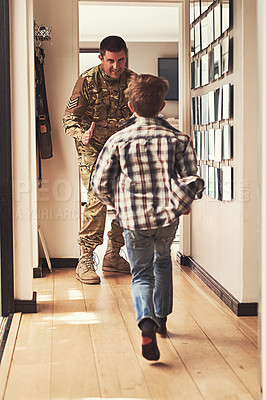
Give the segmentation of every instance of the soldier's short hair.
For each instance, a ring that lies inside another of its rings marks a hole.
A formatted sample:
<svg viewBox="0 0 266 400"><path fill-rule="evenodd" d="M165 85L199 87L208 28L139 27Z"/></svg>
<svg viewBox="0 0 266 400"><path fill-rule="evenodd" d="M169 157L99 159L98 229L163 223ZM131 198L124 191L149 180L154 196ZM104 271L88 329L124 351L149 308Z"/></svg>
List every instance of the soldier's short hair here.
<svg viewBox="0 0 266 400"><path fill-rule="evenodd" d="M133 73L130 78L127 89L125 90L125 94L128 99L131 103L135 112L140 116L147 117L153 117L157 115L162 108L164 102L165 96L169 88L168 81L156 76L148 74L140 74L140 75Z"/></svg>
<svg viewBox="0 0 266 400"><path fill-rule="evenodd" d="M101 41L100 46L100 53L102 57L105 55L106 51L115 52L119 52L123 50L127 56L128 52L128 50L127 46L125 42L121 37L117 36L108 36Z"/></svg>

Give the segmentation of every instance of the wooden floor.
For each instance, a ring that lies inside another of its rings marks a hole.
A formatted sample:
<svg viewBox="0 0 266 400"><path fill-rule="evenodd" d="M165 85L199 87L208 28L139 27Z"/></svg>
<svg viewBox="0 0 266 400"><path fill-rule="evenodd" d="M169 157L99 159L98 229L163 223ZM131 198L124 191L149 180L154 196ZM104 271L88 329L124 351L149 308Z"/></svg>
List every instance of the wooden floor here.
<svg viewBox="0 0 266 400"><path fill-rule="evenodd" d="M131 280L130 276L117 274L101 274L102 281L101 285L83 285L75 279L75 269L57 269L42 278L34 279L34 288L37 292L38 313L22 315L4 396L4 400L91 399L149 399L194 400L203 399L212 400L225 399L240 400L259 399L259 377L257 317L237 317L188 271L181 271L176 264L174 270L174 311L169 318L167 336L157 338L161 354L160 362L150 362L142 358L140 350L140 332L136 325L132 304L130 286Z"/></svg>

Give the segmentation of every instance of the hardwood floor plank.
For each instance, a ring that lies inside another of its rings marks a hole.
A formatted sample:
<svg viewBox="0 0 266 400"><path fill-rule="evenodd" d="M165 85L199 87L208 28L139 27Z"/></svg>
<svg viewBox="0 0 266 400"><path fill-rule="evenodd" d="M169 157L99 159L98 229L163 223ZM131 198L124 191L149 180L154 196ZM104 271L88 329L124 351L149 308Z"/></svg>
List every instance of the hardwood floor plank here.
<svg viewBox="0 0 266 400"><path fill-rule="evenodd" d="M92 299L91 292L91 286L84 286L84 291L86 300L87 312L93 310L97 316L97 322L91 326L92 341L97 368L100 387L101 396L111 398L140 398L151 399L150 394L140 368L126 328L115 298L109 284L107 279L103 278L103 284L107 286L108 290L104 289L108 295L103 300L101 297ZM116 282L120 279L124 279L120 276L116 274Z"/></svg>
<svg viewBox="0 0 266 400"><path fill-rule="evenodd" d="M44 297L40 294L36 297L39 302L38 309L38 313L34 314L23 314L21 320L19 331L14 352L13 359L7 384L5 396L5 400L12 400L16 399L21 400L45 400L50 399L50 384L52 333L52 312L53 304L52 300L53 286L52 274L45 278L46 282L40 282L40 286L45 285L44 292Z"/></svg>
<svg viewBox="0 0 266 400"><path fill-rule="evenodd" d="M55 275L54 296L53 325L52 348L51 373L51 399L64 399L96 397L100 397L98 380L91 340L90 326L95 323L95 314L86 312L83 290L83 285L75 279L75 270L71 269L67 270L58 270L53 271Z"/></svg>
<svg viewBox="0 0 266 400"><path fill-rule="evenodd" d="M157 334L158 344L161 354L160 362L150 362L144 359L141 354L141 334L139 329L136 324L131 297L129 290L129 283L125 286L119 285L112 278L111 283L117 303L124 321L139 363L153 399L163 400L182 399L203 399L199 391L194 382L171 343L167 338L162 338Z"/></svg>
<svg viewBox="0 0 266 400"><path fill-rule="evenodd" d="M187 279L182 279L182 273L175 269L174 275L175 279L174 292L176 297L202 330L216 349L224 359L229 366L242 383L243 387L246 387L254 398L259 398L258 371L258 352L256 346L234 325L234 316L232 319L228 313L220 312L216 305L208 301L206 297L199 296L199 294L190 283Z"/></svg>

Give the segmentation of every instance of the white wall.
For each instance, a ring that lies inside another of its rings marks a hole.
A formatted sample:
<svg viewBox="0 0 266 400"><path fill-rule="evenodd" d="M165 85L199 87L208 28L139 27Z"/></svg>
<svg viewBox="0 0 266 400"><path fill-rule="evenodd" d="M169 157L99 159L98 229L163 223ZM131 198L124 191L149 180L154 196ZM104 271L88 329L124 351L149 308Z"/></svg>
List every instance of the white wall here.
<svg viewBox="0 0 266 400"><path fill-rule="evenodd" d="M59 258L70 258L79 256L79 248L77 244L77 234L80 226L79 213L79 181L77 157L73 139L65 135L62 125L62 119L67 102L71 94L75 81L78 76L78 0L34 0L34 18L38 24L52 27L51 42L42 42L46 57L44 66L49 112L52 126L53 158L42 161L43 187L38 190L38 221L45 239L50 257Z"/></svg>
<svg viewBox="0 0 266 400"><path fill-rule="evenodd" d="M241 302L258 302L258 190L258 168L257 163L258 155L257 142L258 138L257 125L257 91L256 6L256 0L241 0L234 3L233 45L234 49L233 65L234 73L212 85L212 90L219 86L231 82L234 88L234 114L233 119L234 141L234 154L233 161L228 162L234 166L235 193L233 202L221 202L204 196L203 200L193 203L192 224L191 255L204 269Z"/></svg>

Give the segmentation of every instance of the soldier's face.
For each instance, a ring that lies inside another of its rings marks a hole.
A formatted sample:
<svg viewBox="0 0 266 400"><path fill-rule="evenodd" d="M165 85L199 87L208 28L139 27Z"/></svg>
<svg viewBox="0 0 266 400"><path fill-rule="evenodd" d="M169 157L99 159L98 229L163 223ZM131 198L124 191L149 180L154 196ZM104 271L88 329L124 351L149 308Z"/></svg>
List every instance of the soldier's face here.
<svg viewBox="0 0 266 400"><path fill-rule="evenodd" d="M99 55L103 68L107 75L115 79L119 79L125 68L126 61L127 57L124 51L123 50L119 52L114 52L106 51L105 55L103 57Z"/></svg>

